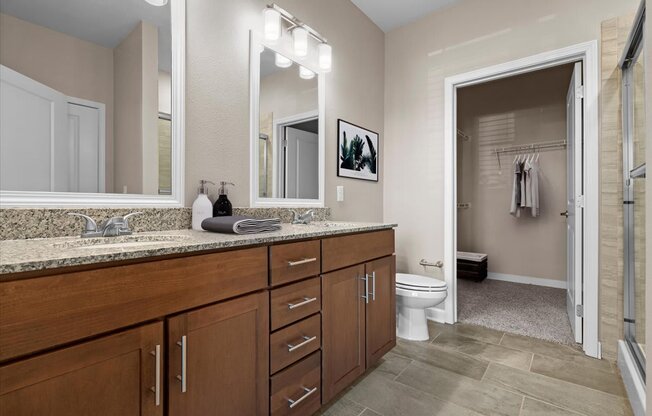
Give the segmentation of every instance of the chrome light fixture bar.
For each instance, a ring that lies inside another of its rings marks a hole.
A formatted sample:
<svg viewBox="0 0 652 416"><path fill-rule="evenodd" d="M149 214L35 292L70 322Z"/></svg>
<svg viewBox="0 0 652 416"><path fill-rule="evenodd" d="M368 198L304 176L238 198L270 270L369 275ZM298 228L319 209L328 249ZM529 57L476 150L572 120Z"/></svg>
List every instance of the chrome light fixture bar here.
<svg viewBox="0 0 652 416"><path fill-rule="evenodd" d="M273 3L266 6L267 9L272 9L278 12L283 20L287 21L291 25L287 30L291 32L295 27L300 27L306 30L311 37L318 41L322 43L328 43L327 40L316 31L284 9L280 7L274 3Z"/></svg>

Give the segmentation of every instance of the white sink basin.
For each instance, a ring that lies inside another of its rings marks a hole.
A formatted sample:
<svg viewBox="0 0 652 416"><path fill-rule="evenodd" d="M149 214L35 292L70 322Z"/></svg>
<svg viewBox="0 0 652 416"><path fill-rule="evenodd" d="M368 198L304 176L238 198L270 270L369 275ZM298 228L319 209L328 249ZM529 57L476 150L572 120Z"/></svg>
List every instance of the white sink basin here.
<svg viewBox="0 0 652 416"><path fill-rule="evenodd" d="M82 238L75 240L62 242L53 244L54 248L69 249L118 249L116 248L133 249L154 246L162 246L184 242L189 237L177 235L160 236L150 235L133 235L129 236L96 238Z"/></svg>

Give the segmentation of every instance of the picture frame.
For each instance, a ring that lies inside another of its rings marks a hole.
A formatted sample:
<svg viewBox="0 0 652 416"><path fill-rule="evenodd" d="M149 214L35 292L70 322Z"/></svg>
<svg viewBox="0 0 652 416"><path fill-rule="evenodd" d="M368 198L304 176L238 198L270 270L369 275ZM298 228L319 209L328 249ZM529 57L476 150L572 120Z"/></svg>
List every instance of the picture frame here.
<svg viewBox="0 0 652 416"><path fill-rule="evenodd" d="M379 144L380 138L378 133L342 119L338 119L337 162L337 173L338 177L343 177L378 182L379 174Z"/></svg>

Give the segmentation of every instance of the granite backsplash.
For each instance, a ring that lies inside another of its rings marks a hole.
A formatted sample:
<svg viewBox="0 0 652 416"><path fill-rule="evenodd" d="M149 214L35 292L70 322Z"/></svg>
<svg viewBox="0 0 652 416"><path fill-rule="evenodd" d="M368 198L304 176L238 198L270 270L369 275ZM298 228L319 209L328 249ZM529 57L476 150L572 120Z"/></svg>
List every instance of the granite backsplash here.
<svg viewBox="0 0 652 416"><path fill-rule="evenodd" d="M82 219L69 216L67 212L76 212L88 215L95 219L98 223L113 216L123 216L130 212L139 211L144 213L130 219L130 225L134 232L161 231L189 229L191 225L191 208L92 208L88 209L72 208L34 209L28 208L0 209L0 240L5 240L75 236L80 235L84 224ZM288 208L234 208L234 215L244 215L259 218L279 218L285 223L291 222L292 215ZM330 208L315 208L315 221L324 221L330 219ZM305 211L305 208L298 208L299 211Z"/></svg>

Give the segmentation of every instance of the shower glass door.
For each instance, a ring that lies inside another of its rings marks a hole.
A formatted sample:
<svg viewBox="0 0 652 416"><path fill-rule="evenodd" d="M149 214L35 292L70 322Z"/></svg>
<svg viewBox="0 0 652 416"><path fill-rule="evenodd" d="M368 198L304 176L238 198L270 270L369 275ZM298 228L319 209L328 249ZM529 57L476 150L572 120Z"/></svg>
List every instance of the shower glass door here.
<svg viewBox="0 0 652 416"><path fill-rule="evenodd" d="M644 13L640 13L634 25L621 66L623 70L623 163L624 185L624 265L624 315L625 341L632 352L643 378L645 378L645 345L646 341L645 326L645 268L646 264L645 253L645 180L646 175L645 152L645 75L643 41Z"/></svg>

